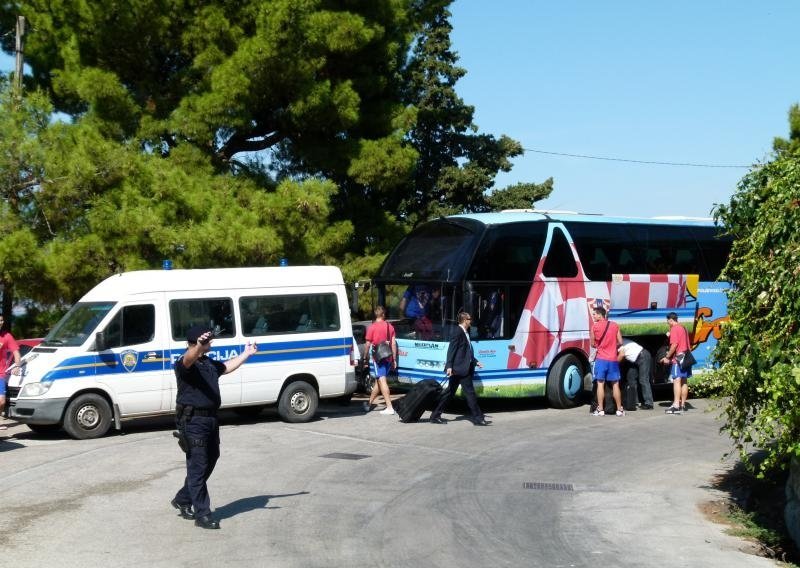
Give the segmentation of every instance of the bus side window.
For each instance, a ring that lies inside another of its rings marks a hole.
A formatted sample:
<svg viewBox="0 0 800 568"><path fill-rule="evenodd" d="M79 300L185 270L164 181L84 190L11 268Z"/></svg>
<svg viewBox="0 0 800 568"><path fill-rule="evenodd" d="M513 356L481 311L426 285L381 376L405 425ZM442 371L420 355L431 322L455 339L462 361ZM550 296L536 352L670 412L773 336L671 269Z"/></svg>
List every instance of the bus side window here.
<svg viewBox="0 0 800 568"><path fill-rule="evenodd" d="M731 238L727 236L720 237L718 228L713 227L693 227L692 231L698 244L698 248L700 253L700 258L698 263L700 268L699 272L701 281L714 281L718 279L722 270L726 264L730 254L731 242Z"/></svg>
<svg viewBox="0 0 800 568"><path fill-rule="evenodd" d="M577 276L578 272L574 259L570 245L561 229L557 228L553 230L552 239L543 268L543 274L547 277L562 277L569 278Z"/></svg>
<svg viewBox="0 0 800 568"><path fill-rule="evenodd" d="M504 294L502 290L497 288L490 288L479 291L479 297L476 316L476 326L479 338L484 339L504 338L504 331L503 327L504 319L503 307Z"/></svg>

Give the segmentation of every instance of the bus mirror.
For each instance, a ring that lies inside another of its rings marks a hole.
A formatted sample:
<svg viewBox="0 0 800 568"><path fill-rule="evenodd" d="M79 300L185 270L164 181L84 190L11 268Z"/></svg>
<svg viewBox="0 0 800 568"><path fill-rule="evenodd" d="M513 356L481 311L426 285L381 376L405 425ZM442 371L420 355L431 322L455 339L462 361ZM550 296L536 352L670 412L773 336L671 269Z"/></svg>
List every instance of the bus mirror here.
<svg viewBox="0 0 800 568"><path fill-rule="evenodd" d="M107 349L107 345L106 336L104 331L96 332L95 341L95 347L97 351L103 351Z"/></svg>

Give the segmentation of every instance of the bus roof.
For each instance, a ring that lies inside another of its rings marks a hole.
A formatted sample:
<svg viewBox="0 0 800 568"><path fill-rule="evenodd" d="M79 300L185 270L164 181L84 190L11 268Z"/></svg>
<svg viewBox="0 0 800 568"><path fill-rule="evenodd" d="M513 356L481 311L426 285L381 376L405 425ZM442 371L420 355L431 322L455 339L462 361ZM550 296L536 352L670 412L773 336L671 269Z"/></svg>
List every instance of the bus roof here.
<svg viewBox="0 0 800 568"><path fill-rule="evenodd" d="M582 213L566 211L532 210L506 210L499 212L456 215L452 218L465 218L474 220L487 225L496 225L528 221L546 221L550 220L561 222L577 221L595 223L616 223L690 226L715 226L714 221L710 218L670 216L647 218L641 217L607 216L599 214Z"/></svg>
<svg viewBox="0 0 800 568"><path fill-rule="evenodd" d="M99 283L83 297L81 301L109 301L129 295L171 291L185 291L218 290L222 293L231 290L249 288L289 288L303 286L343 285L343 279L339 268L330 266L295 266L291 267L267 267L155 270L132 271L111 276Z"/></svg>

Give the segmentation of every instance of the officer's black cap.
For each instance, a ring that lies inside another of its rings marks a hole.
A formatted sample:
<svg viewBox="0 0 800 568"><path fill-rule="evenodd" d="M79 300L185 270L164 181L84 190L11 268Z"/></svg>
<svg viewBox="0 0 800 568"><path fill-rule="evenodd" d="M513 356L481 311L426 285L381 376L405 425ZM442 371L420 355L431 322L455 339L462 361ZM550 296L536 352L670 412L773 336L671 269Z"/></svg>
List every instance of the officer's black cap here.
<svg viewBox="0 0 800 568"><path fill-rule="evenodd" d="M207 332L212 331L207 327L199 325L195 325L190 328L187 332L187 342L189 343L196 344L200 336Z"/></svg>

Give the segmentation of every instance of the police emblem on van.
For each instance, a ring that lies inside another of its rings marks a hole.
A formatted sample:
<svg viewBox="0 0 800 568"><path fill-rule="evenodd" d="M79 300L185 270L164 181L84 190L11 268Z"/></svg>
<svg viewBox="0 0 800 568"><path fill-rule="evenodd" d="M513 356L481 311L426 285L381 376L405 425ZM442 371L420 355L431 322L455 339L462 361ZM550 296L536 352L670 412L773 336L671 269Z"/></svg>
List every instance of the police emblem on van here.
<svg viewBox="0 0 800 568"><path fill-rule="evenodd" d="M130 372L134 371L138 361L138 352L131 350L127 350L120 353L120 360L123 367L126 371Z"/></svg>

